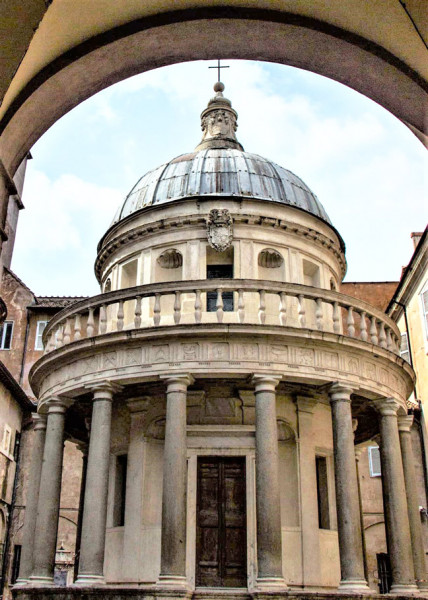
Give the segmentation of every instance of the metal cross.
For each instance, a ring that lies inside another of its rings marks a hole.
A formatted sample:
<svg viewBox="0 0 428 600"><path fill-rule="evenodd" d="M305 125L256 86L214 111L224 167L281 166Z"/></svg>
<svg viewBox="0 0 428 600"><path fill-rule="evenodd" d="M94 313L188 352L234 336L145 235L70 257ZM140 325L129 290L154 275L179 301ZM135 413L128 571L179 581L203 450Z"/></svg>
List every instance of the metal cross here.
<svg viewBox="0 0 428 600"><path fill-rule="evenodd" d="M220 69L223 68L230 68L230 66L221 66L220 63L220 59L218 59L217 62L217 66L211 66L207 68L214 68L218 70L218 82L220 82Z"/></svg>

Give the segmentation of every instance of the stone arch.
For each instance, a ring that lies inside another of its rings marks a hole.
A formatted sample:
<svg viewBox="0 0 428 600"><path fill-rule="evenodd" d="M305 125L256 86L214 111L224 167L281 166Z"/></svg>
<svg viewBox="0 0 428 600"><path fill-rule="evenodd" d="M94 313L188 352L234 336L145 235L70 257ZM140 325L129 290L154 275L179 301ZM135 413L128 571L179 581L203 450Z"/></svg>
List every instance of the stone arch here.
<svg viewBox="0 0 428 600"><path fill-rule="evenodd" d="M381 46L357 34L315 18L271 9L226 6L220 7L209 6L161 13L138 19L93 36L53 60L37 73L19 92L6 111L0 124L0 155L7 173L12 176L26 153L48 128L67 112L95 93L132 75L170 64L200 59L226 58L254 59L294 66L315 72L345 84L377 102L407 124L422 141L427 139L424 124L424 111L427 86L426 81L399 58Z"/></svg>

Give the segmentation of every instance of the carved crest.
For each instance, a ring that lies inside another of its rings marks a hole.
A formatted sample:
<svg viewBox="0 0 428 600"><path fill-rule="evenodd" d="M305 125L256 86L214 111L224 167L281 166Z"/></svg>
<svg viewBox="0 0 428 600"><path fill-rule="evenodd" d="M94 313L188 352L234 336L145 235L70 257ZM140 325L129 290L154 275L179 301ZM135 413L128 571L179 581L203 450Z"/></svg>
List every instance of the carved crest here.
<svg viewBox="0 0 428 600"><path fill-rule="evenodd" d="M218 252L222 252L229 248L232 242L233 236L233 221L228 209L212 209L207 219L207 233L208 241L211 247Z"/></svg>

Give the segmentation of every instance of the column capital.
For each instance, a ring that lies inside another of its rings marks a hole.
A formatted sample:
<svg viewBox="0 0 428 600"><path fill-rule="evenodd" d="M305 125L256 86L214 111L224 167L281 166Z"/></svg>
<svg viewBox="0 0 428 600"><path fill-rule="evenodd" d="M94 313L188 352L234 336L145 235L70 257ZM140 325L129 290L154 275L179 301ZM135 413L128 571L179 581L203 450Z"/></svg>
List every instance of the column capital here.
<svg viewBox="0 0 428 600"><path fill-rule="evenodd" d="M382 417L387 416L396 416L399 409L400 405L395 399L391 398L383 398L377 400L373 402L374 406Z"/></svg>
<svg viewBox="0 0 428 600"><path fill-rule="evenodd" d="M193 384L195 380L193 376L189 373L179 373L172 375L161 375L158 379L165 381L167 385L168 391L186 391L188 386Z"/></svg>
<svg viewBox="0 0 428 600"><path fill-rule="evenodd" d="M149 403L149 399L146 395L145 397L141 397L131 398L126 400L126 404L130 413L133 414L144 412L148 410Z"/></svg>
<svg viewBox="0 0 428 600"><path fill-rule="evenodd" d="M34 431L41 431L46 430L47 420L47 416L39 413L34 413L32 414L32 418L34 425Z"/></svg>
<svg viewBox="0 0 428 600"><path fill-rule="evenodd" d="M93 401L102 400L108 400L113 401L113 394L120 392L124 387L113 382L107 380L98 383L90 384L85 385L85 388L93 393Z"/></svg>
<svg viewBox="0 0 428 600"><path fill-rule="evenodd" d="M329 395L330 402L335 402L339 401L346 402L351 402L351 394L355 391L351 388L339 382L334 382L330 387L328 391Z"/></svg>
<svg viewBox="0 0 428 600"><path fill-rule="evenodd" d="M74 401L70 398L56 396L50 398L46 403L47 415L54 414L64 414Z"/></svg>
<svg viewBox="0 0 428 600"><path fill-rule="evenodd" d="M403 432L410 433L414 418L413 415L402 415L398 416L398 428L399 432Z"/></svg>
<svg viewBox="0 0 428 600"><path fill-rule="evenodd" d="M255 385L255 389L256 393L266 391L274 392L282 377L275 374L264 374L254 373L250 381Z"/></svg>
<svg viewBox="0 0 428 600"><path fill-rule="evenodd" d="M318 402L316 399L309 397L301 396L297 396L296 398L296 402L298 409L299 412L303 412L313 414L314 412L315 407Z"/></svg>

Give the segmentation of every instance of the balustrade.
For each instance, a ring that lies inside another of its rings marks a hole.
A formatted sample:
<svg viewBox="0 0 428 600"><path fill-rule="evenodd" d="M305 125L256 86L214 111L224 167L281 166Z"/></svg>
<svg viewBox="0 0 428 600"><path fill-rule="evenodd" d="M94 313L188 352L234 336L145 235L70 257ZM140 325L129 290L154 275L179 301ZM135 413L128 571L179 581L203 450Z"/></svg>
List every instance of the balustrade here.
<svg viewBox="0 0 428 600"><path fill-rule="evenodd" d="M46 354L65 345L92 337L125 330L186 324L231 323L287 327L301 329L311 329L321 332L332 332L384 348L398 354L400 333L395 323L385 314L364 302L337 292L303 285L256 280L211 279L207 280L173 282L145 285L107 293L77 303L61 311L48 323L43 336ZM223 304L225 291L234 296L231 306ZM207 296L212 293L217 302L207 311ZM168 296L171 300L162 300Z"/></svg>

